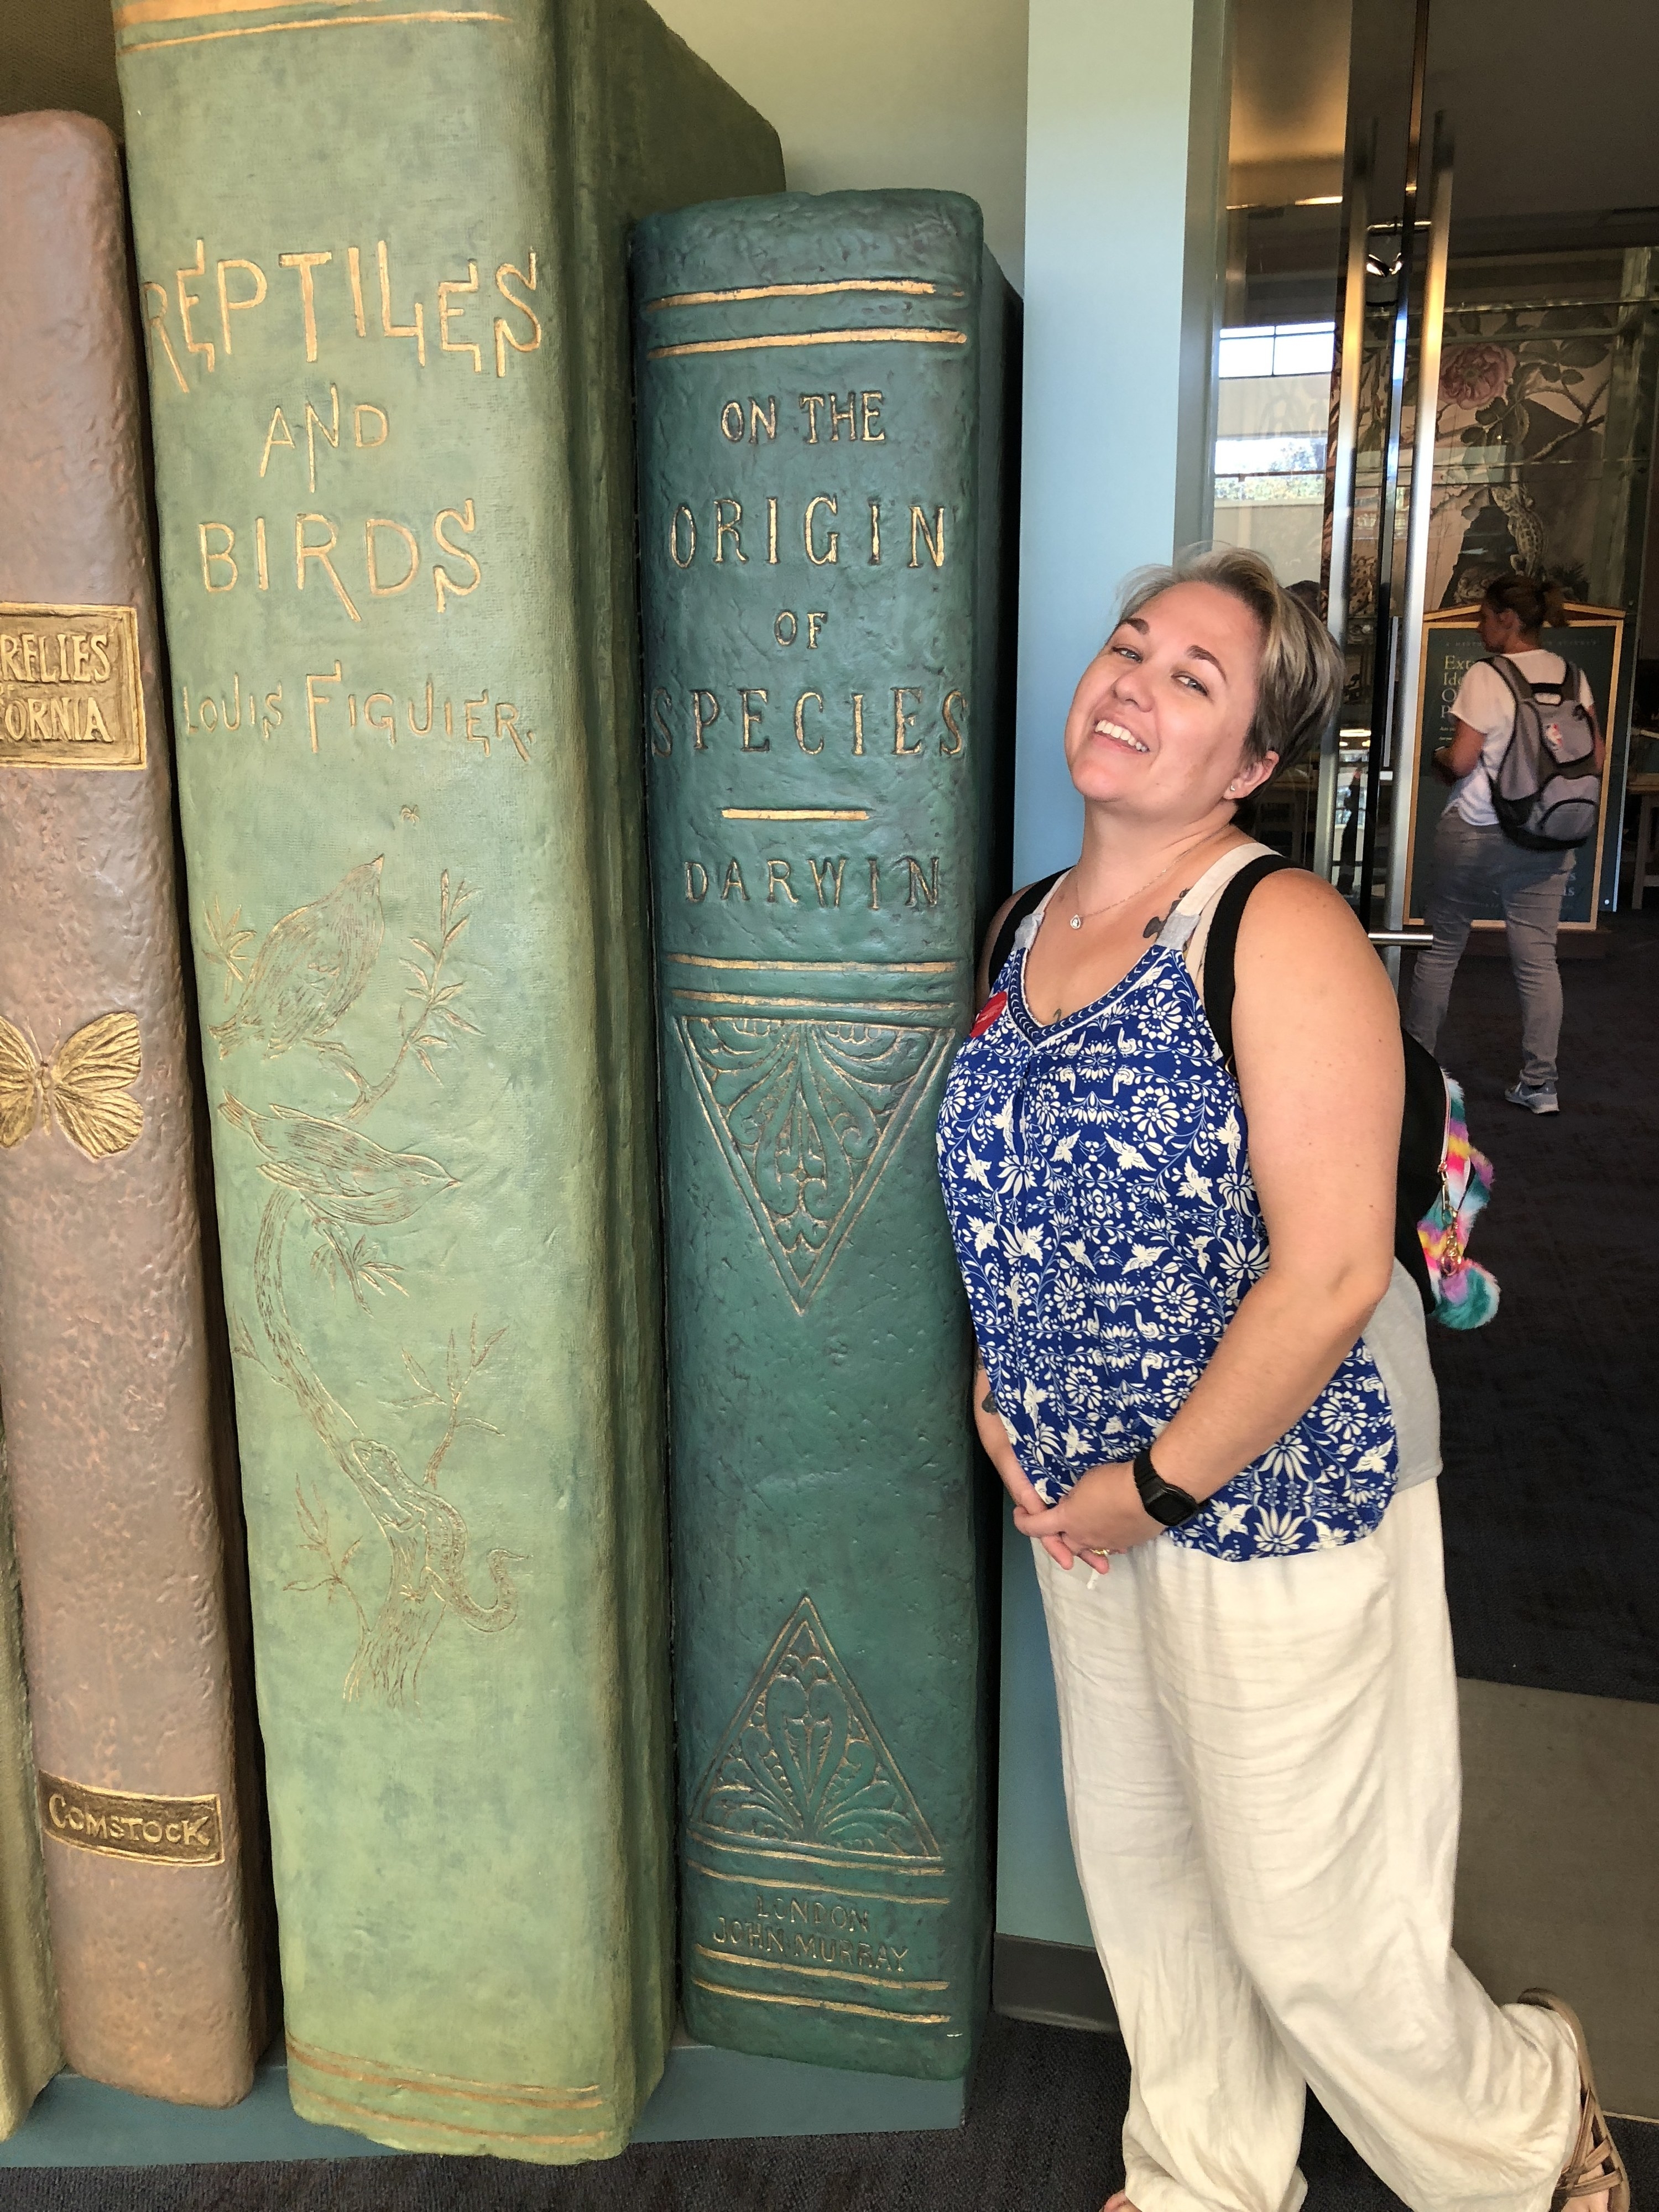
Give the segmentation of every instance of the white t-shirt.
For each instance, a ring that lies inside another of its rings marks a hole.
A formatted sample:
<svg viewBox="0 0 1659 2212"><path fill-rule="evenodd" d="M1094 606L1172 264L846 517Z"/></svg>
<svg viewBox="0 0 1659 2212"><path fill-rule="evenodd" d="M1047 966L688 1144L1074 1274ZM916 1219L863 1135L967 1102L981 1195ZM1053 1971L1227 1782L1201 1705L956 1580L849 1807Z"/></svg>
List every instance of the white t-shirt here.
<svg viewBox="0 0 1659 2212"><path fill-rule="evenodd" d="M1450 804L1470 826L1497 826L1498 817L1492 802L1492 776L1500 764L1514 726L1515 697L1503 678L1487 661L1470 666L1452 703L1451 715L1482 733L1485 741L1477 764L1456 783ZM1566 664L1561 656L1540 647L1508 654L1521 674L1534 685L1555 683L1564 676ZM1580 672L1580 701L1594 712L1594 696L1589 679Z"/></svg>

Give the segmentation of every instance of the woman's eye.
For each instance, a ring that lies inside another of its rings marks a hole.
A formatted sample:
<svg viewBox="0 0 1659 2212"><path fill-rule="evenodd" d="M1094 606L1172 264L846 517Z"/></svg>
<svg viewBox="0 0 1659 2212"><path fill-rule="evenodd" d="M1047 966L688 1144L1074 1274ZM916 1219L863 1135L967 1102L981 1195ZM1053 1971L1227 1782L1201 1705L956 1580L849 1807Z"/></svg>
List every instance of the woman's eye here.
<svg viewBox="0 0 1659 2212"><path fill-rule="evenodd" d="M1188 672L1179 672L1176 681L1189 686L1202 696L1209 696L1207 687L1199 679Z"/></svg>
<svg viewBox="0 0 1659 2212"><path fill-rule="evenodd" d="M1115 655L1138 663L1141 657L1134 648L1127 645L1116 645L1112 649Z"/></svg>

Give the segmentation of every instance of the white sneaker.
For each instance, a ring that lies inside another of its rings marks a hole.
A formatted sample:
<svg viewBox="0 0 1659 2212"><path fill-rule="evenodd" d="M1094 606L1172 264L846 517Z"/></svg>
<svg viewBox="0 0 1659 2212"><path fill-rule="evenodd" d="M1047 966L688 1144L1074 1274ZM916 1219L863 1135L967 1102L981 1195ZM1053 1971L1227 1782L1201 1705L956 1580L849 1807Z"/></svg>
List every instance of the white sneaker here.
<svg viewBox="0 0 1659 2212"><path fill-rule="evenodd" d="M1557 1085L1531 1085L1522 1078L1504 1091L1506 1101L1534 1115L1554 1115L1559 1111Z"/></svg>

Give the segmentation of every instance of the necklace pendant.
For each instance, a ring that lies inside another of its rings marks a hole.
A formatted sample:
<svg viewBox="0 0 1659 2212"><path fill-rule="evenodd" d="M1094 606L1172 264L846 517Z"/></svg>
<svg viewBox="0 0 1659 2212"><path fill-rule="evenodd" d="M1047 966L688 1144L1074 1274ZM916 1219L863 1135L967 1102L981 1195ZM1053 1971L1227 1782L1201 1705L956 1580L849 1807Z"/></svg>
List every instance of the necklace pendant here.
<svg viewBox="0 0 1659 2212"><path fill-rule="evenodd" d="M1069 926L1074 930L1080 929L1083 925L1083 916L1079 914L1075 914L1070 918Z"/></svg>

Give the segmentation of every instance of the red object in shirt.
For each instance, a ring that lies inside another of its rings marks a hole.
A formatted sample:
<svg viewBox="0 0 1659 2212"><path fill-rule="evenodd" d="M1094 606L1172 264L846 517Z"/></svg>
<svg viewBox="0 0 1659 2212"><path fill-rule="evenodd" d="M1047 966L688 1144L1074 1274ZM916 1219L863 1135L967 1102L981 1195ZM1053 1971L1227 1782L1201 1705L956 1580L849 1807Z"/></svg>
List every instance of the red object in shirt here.
<svg viewBox="0 0 1659 2212"><path fill-rule="evenodd" d="M970 1038L978 1038L989 1030L1000 1018L1008 1003L1007 990L999 990L989 998L981 1010L973 1024L969 1033Z"/></svg>

